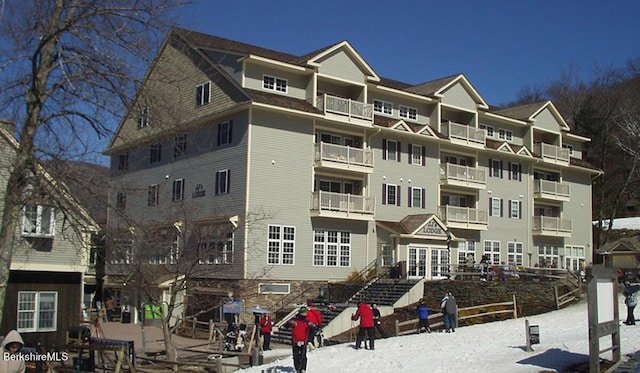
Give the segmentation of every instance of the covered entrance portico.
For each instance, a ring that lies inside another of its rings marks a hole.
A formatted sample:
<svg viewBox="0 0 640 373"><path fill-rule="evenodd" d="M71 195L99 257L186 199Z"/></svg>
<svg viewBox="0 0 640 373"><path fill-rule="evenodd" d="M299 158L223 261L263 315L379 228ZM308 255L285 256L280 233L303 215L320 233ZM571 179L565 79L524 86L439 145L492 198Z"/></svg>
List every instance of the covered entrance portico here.
<svg viewBox="0 0 640 373"><path fill-rule="evenodd" d="M390 245L393 250L393 256L400 263L405 262L406 271L403 275L410 279L424 278L429 279L439 279L448 277L450 269L450 241L454 238L441 220L435 214L421 214L419 215L409 215L398 222L377 221L377 226L383 229L378 232L379 245Z"/></svg>

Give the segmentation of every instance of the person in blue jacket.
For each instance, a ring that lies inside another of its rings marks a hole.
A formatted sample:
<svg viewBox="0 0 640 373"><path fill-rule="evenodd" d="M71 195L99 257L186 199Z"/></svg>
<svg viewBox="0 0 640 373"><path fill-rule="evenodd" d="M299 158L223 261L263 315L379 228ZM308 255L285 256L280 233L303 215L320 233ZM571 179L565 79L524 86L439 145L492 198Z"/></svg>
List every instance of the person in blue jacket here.
<svg viewBox="0 0 640 373"><path fill-rule="evenodd" d="M428 319L430 312L429 307L425 304L424 299L420 299L416 311L419 318L418 333L425 331L428 333L431 333L431 329L429 325L429 321Z"/></svg>

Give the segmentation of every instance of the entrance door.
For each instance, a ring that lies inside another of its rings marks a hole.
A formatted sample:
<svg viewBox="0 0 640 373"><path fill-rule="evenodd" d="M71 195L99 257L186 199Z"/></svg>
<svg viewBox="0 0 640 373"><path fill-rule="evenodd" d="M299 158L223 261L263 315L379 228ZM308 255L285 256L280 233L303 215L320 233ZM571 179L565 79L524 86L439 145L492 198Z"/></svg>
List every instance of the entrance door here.
<svg viewBox="0 0 640 373"><path fill-rule="evenodd" d="M450 270L450 255L448 250L440 249L431 249L430 252L431 256L430 267L430 271L431 279L439 279L448 277Z"/></svg>
<svg viewBox="0 0 640 373"><path fill-rule="evenodd" d="M407 274L409 278L415 278L417 277L422 278L427 276L429 265L428 260L428 256L429 248L419 248L409 247L408 270Z"/></svg>

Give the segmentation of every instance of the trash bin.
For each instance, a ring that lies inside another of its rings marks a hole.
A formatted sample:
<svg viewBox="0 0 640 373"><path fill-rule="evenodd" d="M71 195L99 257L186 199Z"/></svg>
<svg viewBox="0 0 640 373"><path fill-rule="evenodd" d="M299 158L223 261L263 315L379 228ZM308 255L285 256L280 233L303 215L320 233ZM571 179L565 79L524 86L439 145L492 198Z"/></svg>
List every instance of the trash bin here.
<svg viewBox="0 0 640 373"><path fill-rule="evenodd" d="M131 322L131 312L129 311L125 311L122 313L121 322L121 323L126 324L132 323Z"/></svg>

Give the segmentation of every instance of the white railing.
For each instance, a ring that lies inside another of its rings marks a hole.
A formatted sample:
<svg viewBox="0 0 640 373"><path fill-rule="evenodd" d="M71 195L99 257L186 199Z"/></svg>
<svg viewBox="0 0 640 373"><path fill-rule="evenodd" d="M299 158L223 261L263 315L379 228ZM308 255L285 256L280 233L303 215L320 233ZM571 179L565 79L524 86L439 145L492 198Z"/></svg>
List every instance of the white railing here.
<svg viewBox="0 0 640 373"><path fill-rule="evenodd" d="M479 224L484 225L488 224L488 211L475 209L466 207L461 207L447 205L438 207L438 215L443 221L448 222L471 224Z"/></svg>
<svg viewBox="0 0 640 373"><path fill-rule="evenodd" d="M477 128L471 126L448 121L442 123L442 130L446 136L450 139L455 139L462 140L469 143L483 145L484 147L486 136L486 130Z"/></svg>
<svg viewBox="0 0 640 373"><path fill-rule="evenodd" d="M370 167L373 167L373 151L341 145L332 144L323 142L315 145L316 149L316 161L321 160L325 160Z"/></svg>
<svg viewBox="0 0 640 373"><path fill-rule="evenodd" d="M342 98L326 94L324 94L317 98L317 107L326 113L331 113L345 115L351 118L357 118L367 120L373 120L373 105L358 101L355 100Z"/></svg>
<svg viewBox="0 0 640 373"><path fill-rule="evenodd" d="M375 198L348 194L321 191L317 192L312 192L311 201L311 209L319 211L332 211L349 213L370 214L374 214L375 208Z"/></svg>
<svg viewBox="0 0 640 373"><path fill-rule="evenodd" d="M569 149L564 148L544 143L538 143L534 145L534 153L540 155L543 159L560 160L560 161L569 162L570 155L569 154Z"/></svg>
<svg viewBox="0 0 640 373"><path fill-rule="evenodd" d="M539 216L534 216L533 223L533 230L536 231L556 233L572 233L572 220L568 219L563 219L555 217Z"/></svg>
<svg viewBox="0 0 640 373"><path fill-rule="evenodd" d="M486 171L470 167L453 164L446 164L441 166L441 179L454 180L466 181L471 182L482 184L486 184Z"/></svg>
<svg viewBox="0 0 640 373"><path fill-rule="evenodd" d="M570 197L570 185L553 181L538 179L540 180L534 180L534 193L544 194L561 197Z"/></svg>

